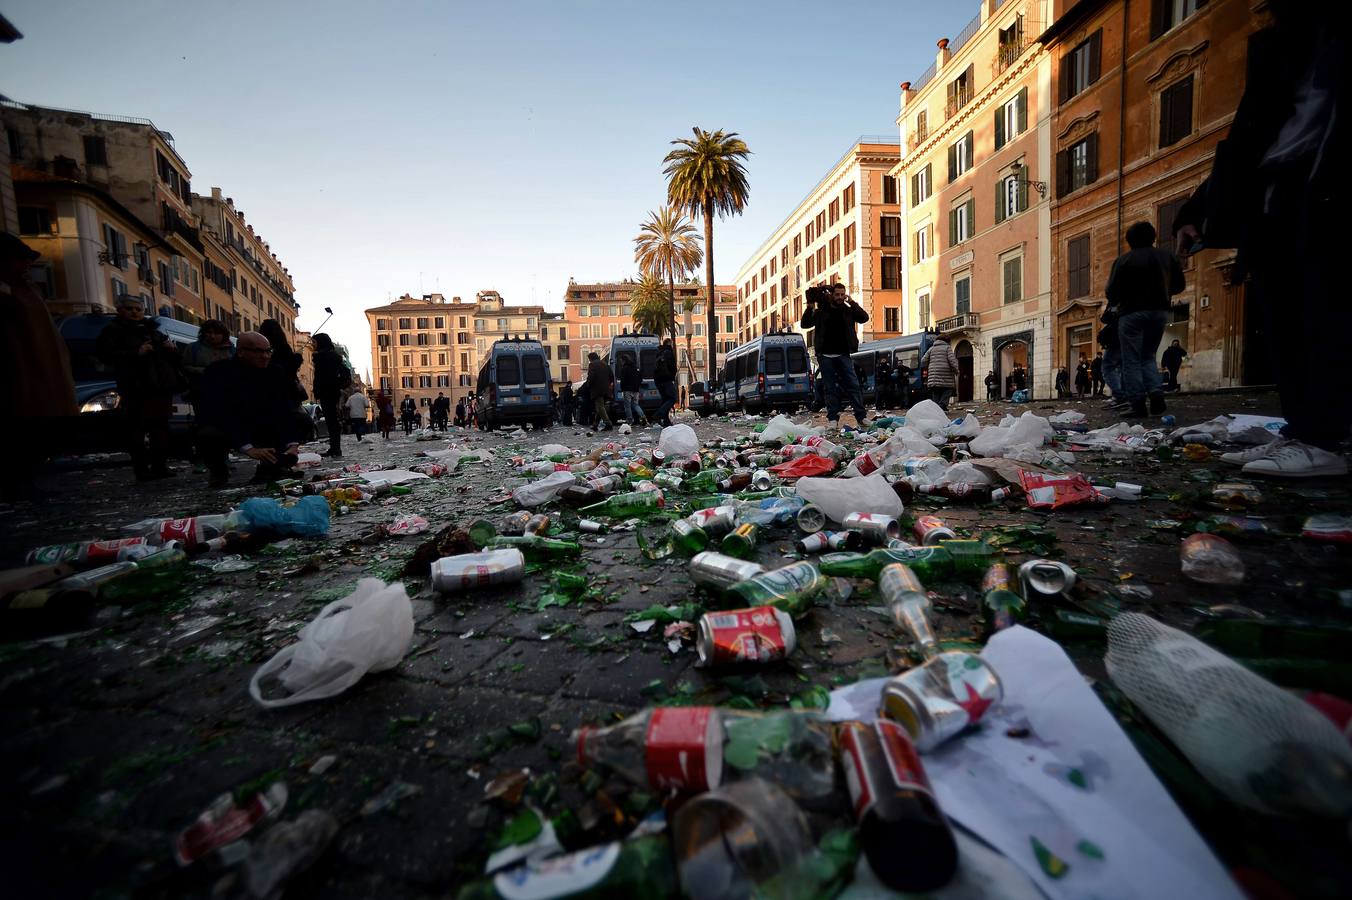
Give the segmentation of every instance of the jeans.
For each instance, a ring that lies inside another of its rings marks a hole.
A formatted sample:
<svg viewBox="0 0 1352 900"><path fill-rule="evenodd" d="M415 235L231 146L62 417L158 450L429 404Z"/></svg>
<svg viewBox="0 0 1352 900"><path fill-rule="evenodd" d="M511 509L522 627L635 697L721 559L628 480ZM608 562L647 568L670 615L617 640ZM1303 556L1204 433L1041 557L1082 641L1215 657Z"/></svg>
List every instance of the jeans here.
<svg viewBox="0 0 1352 900"><path fill-rule="evenodd" d="M622 391L622 398L625 411L625 415L631 425L635 424L636 421L647 421L640 404L641 391Z"/></svg>
<svg viewBox="0 0 1352 900"><path fill-rule="evenodd" d="M1119 321L1119 336L1122 361L1122 391L1124 398L1135 405L1143 403L1148 395L1161 392L1161 384L1157 355L1167 322L1168 314L1166 310L1143 310L1124 314Z"/></svg>
<svg viewBox="0 0 1352 900"><path fill-rule="evenodd" d="M930 386L930 398L943 409L947 411L949 405L956 392L956 388L949 386Z"/></svg>
<svg viewBox="0 0 1352 900"><path fill-rule="evenodd" d="M670 423L670 412L678 404L678 390L675 382L657 382L656 386L662 401L654 417L665 425Z"/></svg>
<svg viewBox="0 0 1352 900"><path fill-rule="evenodd" d="M331 398L326 397L319 401L328 432L329 449L330 455L341 455L341 439L342 431L338 411L338 401L336 396Z"/></svg>
<svg viewBox="0 0 1352 900"><path fill-rule="evenodd" d="M1106 347L1104 352L1103 371L1103 378L1115 399L1119 399L1122 392L1122 362L1121 351L1119 347Z"/></svg>
<svg viewBox="0 0 1352 900"><path fill-rule="evenodd" d="M603 422L608 426L613 427L614 423L610 417L606 397L599 397L594 400L594 407L593 424L595 428L599 429Z"/></svg>
<svg viewBox="0 0 1352 900"><path fill-rule="evenodd" d="M362 441L367 429L367 423L365 418L352 417L351 422L351 426L352 432L358 441Z"/></svg>
<svg viewBox="0 0 1352 900"><path fill-rule="evenodd" d="M842 393L846 393L856 419L862 423L866 417L861 390L852 360L849 355L842 354L837 356L818 356L820 375L825 385L827 420L834 421L838 419L842 403Z"/></svg>

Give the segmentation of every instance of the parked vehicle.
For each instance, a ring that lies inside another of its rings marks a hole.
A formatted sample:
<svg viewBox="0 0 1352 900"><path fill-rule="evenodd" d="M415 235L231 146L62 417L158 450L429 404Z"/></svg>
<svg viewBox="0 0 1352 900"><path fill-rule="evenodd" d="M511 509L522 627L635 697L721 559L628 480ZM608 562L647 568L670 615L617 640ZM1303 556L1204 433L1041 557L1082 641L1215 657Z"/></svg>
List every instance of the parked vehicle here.
<svg viewBox="0 0 1352 900"><path fill-rule="evenodd" d="M495 341L478 373L474 401L480 429L494 429L504 424L532 423L537 428L547 427L553 419L552 382L543 346L539 340L513 337Z"/></svg>
<svg viewBox="0 0 1352 900"><path fill-rule="evenodd" d="M761 336L730 351L725 359L718 405L721 410L740 409L749 413L759 413L771 410L792 411L811 402L813 391L813 378L809 368L807 348L802 334L795 332L779 332Z"/></svg>
<svg viewBox="0 0 1352 900"><path fill-rule="evenodd" d="M699 416L704 417L719 413L715 395L721 392L721 384L715 383L711 385L703 381L697 381L688 387L687 402L688 408Z"/></svg>
<svg viewBox="0 0 1352 900"><path fill-rule="evenodd" d="M661 405L661 399L653 377L661 341L657 335L639 332L622 334L611 338L610 351L602 358L611 369L615 380L614 392L610 407L611 417L617 421L622 417L623 405L620 384L620 361L626 357L634 359L643 380L640 402L644 415L651 418Z"/></svg>
<svg viewBox="0 0 1352 900"><path fill-rule="evenodd" d="M925 332L863 343L851 357L857 372L862 372L861 389L866 404L876 403L877 387L875 377L877 362L882 358L890 358L893 365L903 364L911 369L909 398L911 403L918 402L928 396L919 362L936 338L934 332Z"/></svg>

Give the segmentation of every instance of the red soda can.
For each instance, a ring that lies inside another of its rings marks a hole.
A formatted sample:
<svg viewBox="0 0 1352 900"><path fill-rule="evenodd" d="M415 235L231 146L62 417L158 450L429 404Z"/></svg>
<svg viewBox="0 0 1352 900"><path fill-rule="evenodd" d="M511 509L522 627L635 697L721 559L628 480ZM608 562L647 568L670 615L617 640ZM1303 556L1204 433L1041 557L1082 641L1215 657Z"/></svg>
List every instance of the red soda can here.
<svg viewBox="0 0 1352 900"><path fill-rule="evenodd" d="M914 534L921 545L931 546L943 541L956 539L957 534L936 516L928 515L917 518L914 525Z"/></svg>
<svg viewBox="0 0 1352 900"><path fill-rule="evenodd" d="M700 618L696 647L698 656L697 665L701 667L752 663L762 664L785 658L796 649L796 633L791 617L784 611L772 606L763 606L749 609L707 613Z"/></svg>

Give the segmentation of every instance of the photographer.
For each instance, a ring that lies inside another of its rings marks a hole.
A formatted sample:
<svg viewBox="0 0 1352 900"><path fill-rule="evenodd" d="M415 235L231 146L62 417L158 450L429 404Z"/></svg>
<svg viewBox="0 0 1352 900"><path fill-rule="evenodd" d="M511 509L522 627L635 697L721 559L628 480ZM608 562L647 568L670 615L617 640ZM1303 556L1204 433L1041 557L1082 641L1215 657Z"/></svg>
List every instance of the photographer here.
<svg viewBox="0 0 1352 900"><path fill-rule="evenodd" d="M813 346L817 356L821 378L825 381L827 417L833 428L838 424L842 391L846 392L859 427L864 427L867 422L860 386L850 355L859 348L855 325L869 321L869 314L848 297L844 285L837 283L830 287L816 286L809 288L806 295L806 304L800 324L801 329L813 329Z"/></svg>
<svg viewBox="0 0 1352 900"><path fill-rule="evenodd" d="M117 317L106 325L97 340L98 357L113 369L120 399L118 409L137 482L169 477L175 474L167 466L169 439L168 421L172 411L174 393L186 387L178 353L153 319L146 319L142 298L123 295L117 299Z"/></svg>

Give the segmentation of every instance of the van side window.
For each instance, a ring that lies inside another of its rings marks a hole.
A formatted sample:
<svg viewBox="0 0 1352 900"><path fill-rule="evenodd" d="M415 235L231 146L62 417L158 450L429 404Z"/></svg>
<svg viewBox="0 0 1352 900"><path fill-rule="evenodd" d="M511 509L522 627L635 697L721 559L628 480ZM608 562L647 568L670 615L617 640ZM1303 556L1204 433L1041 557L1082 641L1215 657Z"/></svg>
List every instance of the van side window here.
<svg viewBox="0 0 1352 900"><path fill-rule="evenodd" d="M520 367L517 356L510 354L503 354L496 357L497 371L497 384L502 387L515 387L521 384Z"/></svg>
<svg viewBox="0 0 1352 900"><path fill-rule="evenodd" d="M544 365L543 358L540 354L527 352L521 356L521 366L524 383L533 386L543 385L546 380L546 370Z"/></svg>
<svg viewBox="0 0 1352 900"><path fill-rule="evenodd" d="M779 347L767 347L765 350L765 374L768 376L773 376L784 375L785 369L784 350Z"/></svg>
<svg viewBox="0 0 1352 900"><path fill-rule="evenodd" d="M787 348L788 372L791 374L805 374L808 370L807 356L804 347L795 345Z"/></svg>

